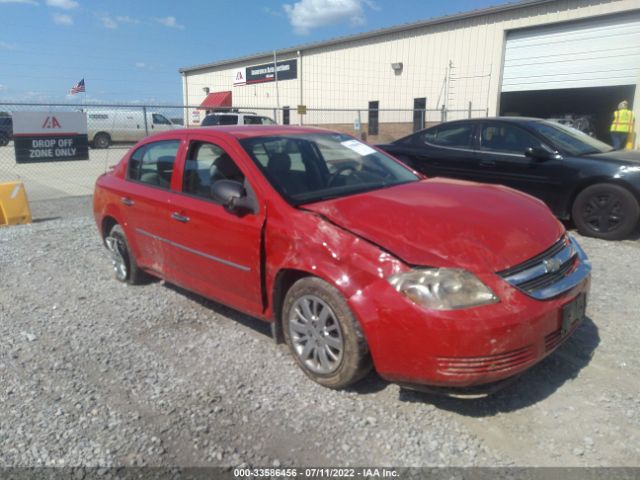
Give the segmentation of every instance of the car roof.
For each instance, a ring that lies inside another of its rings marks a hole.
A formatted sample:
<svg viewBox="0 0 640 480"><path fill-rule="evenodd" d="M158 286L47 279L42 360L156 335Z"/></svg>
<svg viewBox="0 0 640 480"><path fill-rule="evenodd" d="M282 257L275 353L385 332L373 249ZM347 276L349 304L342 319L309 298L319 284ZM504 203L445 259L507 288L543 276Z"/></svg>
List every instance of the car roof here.
<svg viewBox="0 0 640 480"><path fill-rule="evenodd" d="M334 131L320 128L312 127L287 126L275 125L230 125L228 126L204 126L206 127L176 129L163 132L155 135L150 138L162 139L191 134L199 134L206 136L213 133L240 139L258 137L308 134L334 134L339 133Z"/></svg>
<svg viewBox="0 0 640 480"><path fill-rule="evenodd" d="M444 122L443 123L471 122L477 123L485 121L503 121L515 123L521 123L542 122L546 121L544 119L532 117L514 116L495 116L493 117L486 117L463 119L455 120Z"/></svg>

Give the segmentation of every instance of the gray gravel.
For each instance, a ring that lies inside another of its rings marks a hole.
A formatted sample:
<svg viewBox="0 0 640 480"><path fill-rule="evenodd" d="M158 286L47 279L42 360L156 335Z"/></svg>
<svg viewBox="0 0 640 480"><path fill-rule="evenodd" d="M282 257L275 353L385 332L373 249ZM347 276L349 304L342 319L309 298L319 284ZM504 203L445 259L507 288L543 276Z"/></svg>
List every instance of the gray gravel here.
<svg viewBox="0 0 640 480"><path fill-rule="evenodd" d="M110 466L131 465L228 466L355 465L432 466L443 465L640 466L640 360L637 354L640 337L640 267L640 240L613 243L580 238L593 262L594 274L587 320L568 343L505 390L492 397L475 401L449 399L401 389L372 375L352 390L337 393L310 382L289 357L285 346L272 344L266 324L160 282L134 288L115 281L90 213L87 197L32 205L38 223L0 229L0 401L0 466Z"/></svg>

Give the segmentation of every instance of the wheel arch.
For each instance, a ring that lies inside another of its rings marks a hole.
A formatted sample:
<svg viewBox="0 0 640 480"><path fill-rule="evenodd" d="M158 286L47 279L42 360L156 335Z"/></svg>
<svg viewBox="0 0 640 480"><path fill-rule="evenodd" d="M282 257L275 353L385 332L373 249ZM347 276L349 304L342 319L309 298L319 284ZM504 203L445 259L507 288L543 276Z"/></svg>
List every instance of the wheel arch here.
<svg viewBox="0 0 640 480"><path fill-rule="evenodd" d="M106 238L106 237L113 227L114 226L119 223L116 218L110 215L106 215L102 220L101 225L100 232L103 239Z"/></svg>
<svg viewBox="0 0 640 480"><path fill-rule="evenodd" d="M618 186L624 188L630 192L638 202L640 205L640 193L627 181L621 178L615 178L603 176L591 177L586 179L575 187L576 188L571 192L568 203L565 208L569 218L573 221L572 209L575 201L579 194L587 188L597 184L609 184Z"/></svg>
<svg viewBox="0 0 640 480"><path fill-rule="evenodd" d="M282 328L282 307L286 294L291 287L299 280L306 277L311 277L322 278L310 272L294 268L283 268L276 273L274 280L271 297L273 317L274 320L271 325L273 338L276 343L284 343L284 336ZM321 280L327 281L325 278Z"/></svg>

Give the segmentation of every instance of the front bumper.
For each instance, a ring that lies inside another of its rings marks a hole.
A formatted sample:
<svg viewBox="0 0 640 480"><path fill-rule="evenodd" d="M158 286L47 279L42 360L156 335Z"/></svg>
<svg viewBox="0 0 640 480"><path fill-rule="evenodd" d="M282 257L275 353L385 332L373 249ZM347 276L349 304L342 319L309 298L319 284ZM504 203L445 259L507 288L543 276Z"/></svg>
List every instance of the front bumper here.
<svg viewBox="0 0 640 480"><path fill-rule="evenodd" d="M362 324L377 372L387 380L406 384L448 387L468 387L500 381L523 372L550 354L576 330L580 322L574 322L568 331L562 332L563 307L582 294L587 295L590 287L590 268L586 256L579 259L580 278L573 277L574 285L556 297L546 300L537 300L495 274L478 274L479 278L501 298L499 303L452 311L432 311L418 306L401 295L385 280L381 279L348 299L350 306Z"/></svg>

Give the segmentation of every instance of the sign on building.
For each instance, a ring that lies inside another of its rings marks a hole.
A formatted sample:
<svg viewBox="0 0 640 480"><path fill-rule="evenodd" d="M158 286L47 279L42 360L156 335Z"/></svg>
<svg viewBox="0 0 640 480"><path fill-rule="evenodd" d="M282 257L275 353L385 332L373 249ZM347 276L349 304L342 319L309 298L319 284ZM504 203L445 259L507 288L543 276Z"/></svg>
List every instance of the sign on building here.
<svg viewBox="0 0 640 480"><path fill-rule="evenodd" d="M76 160L88 160L88 143L86 114L82 112L13 112L13 118L14 140L16 163L25 163Z"/></svg>
<svg viewBox="0 0 640 480"><path fill-rule="evenodd" d="M275 81L275 71L273 62L266 64L246 67L245 77L244 78L246 84L269 82ZM278 81L296 79L297 77L297 59L277 62L277 77Z"/></svg>
<svg viewBox="0 0 640 480"><path fill-rule="evenodd" d="M240 68L242 69L238 69L233 72L233 85L236 86L245 85L246 83L246 69L244 68Z"/></svg>

